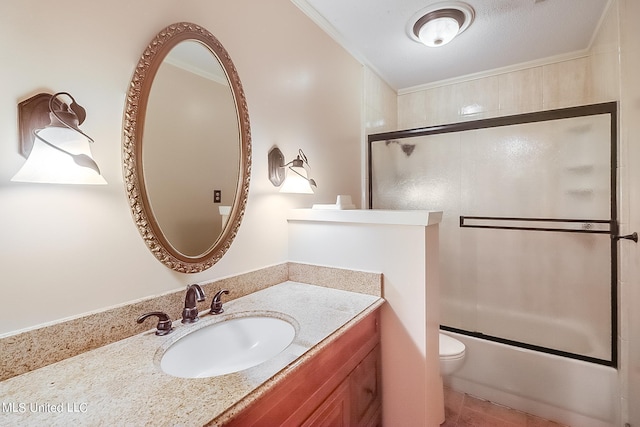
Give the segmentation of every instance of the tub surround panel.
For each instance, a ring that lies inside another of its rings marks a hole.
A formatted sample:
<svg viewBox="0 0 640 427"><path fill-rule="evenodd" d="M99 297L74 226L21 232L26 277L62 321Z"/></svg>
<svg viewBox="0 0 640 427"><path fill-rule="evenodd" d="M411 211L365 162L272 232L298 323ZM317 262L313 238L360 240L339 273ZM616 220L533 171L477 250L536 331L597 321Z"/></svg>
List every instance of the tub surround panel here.
<svg viewBox="0 0 640 427"><path fill-rule="evenodd" d="M541 110L543 102L543 94L542 81L543 67L536 67L499 75L499 106L498 110L502 111L506 114L528 113Z"/></svg>
<svg viewBox="0 0 640 427"><path fill-rule="evenodd" d="M321 349L329 345L350 327L377 309L384 302L379 297L291 282L285 282L234 300L225 305L225 314L219 316L203 315L199 325L185 325L174 321L175 333L160 338L150 331L122 340L5 381L0 384L0 400L4 403L27 404L26 412L3 412L0 416L0 424L81 425L148 425L161 422L177 425L202 425L214 420L214 424L224 424L225 418L218 418L224 411L228 417L260 395L265 393L282 378ZM185 329L220 321L247 312L265 310L279 312L294 318L300 326L293 343L278 356L253 368L220 377L197 379L185 379L169 376L161 371L154 356L160 348L176 340ZM29 411L29 404L63 405L63 412ZM82 409L77 412L68 411L68 407Z"/></svg>
<svg viewBox="0 0 640 427"><path fill-rule="evenodd" d="M517 70L507 72L496 70L495 74L478 77L470 76L467 81L445 82L441 85L422 90L400 92L398 99L398 121L399 129L407 129L524 113L619 100L619 73L617 38L615 16L608 15L598 36L594 41L592 49L581 57L549 63L544 65L526 66Z"/></svg>
<svg viewBox="0 0 640 427"><path fill-rule="evenodd" d="M397 93L383 80L372 70L365 66L363 67L364 79L364 106L365 120L364 125L367 133L377 133L391 131L397 129Z"/></svg>
<svg viewBox="0 0 640 427"><path fill-rule="evenodd" d="M590 74L588 57L546 65L543 69L543 78L542 82L543 92L543 109L547 110L588 104L590 99Z"/></svg>
<svg viewBox="0 0 640 427"><path fill-rule="evenodd" d="M132 336L150 329L155 329L156 322L151 318L140 325L134 321L144 313L154 311L165 311L173 320L180 319L184 304L185 290L178 290L78 317L44 325L28 330L0 336L0 381L19 375ZM344 290L352 290L379 296L380 274L372 273L362 273L341 269L321 269L317 267L300 264L291 265L284 263L239 275L201 284L207 297L206 301L198 303L199 310L203 311L208 309L214 294L221 289L229 289L231 294L223 296L223 301L230 301L282 282L289 280L291 269L297 281L308 283L320 282L321 286L331 287L332 283Z"/></svg>
<svg viewBox="0 0 640 427"><path fill-rule="evenodd" d="M364 82L363 95L363 104L364 130L365 134L371 134L392 131L398 129L398 99L396 91L393 89L372 70L363 65ZM367 171L367 143L365 138L362 137L360 163L361 171ZM360 198L362 207L367 206L367 197L366 195L367 181L366 173L362 173L361 182L361 190Z"/></svg>
<svg viewBox="0 0 640 427"><path fill-rule="evenodd" d="M499 80L498 76L491 76L481 80L472 80L460 83L457 88L453 102L458 106L457 115L460 119L466 121L479 119L485 117L498 110L499 106L499 100L495 95L499 90Z"/></svg>

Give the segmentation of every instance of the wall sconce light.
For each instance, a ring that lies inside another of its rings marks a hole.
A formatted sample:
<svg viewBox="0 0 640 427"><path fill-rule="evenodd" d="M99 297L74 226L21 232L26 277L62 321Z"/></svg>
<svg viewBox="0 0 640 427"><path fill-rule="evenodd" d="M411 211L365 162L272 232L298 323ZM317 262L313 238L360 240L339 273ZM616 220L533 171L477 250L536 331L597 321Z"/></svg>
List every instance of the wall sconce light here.
<svg viewBox="0 0 640 427"><path fill-rule="evenodd" d="M313 188L317 188L316 182L308 176L307 168L309 168L308 160L300 148L297 158L286 164L283 154L277 147L273 147L268 154L268 162L269 178L273 185L277 187L281 185L280 192L287 193L314 194Z"/></svg>
<svg viewBox="0 0 640 427"><path fill-rule="evenodd" d="M70 184L86 184L103 185L107 183L100 173L98 166L92 157L89 144L94 141L79 128L86 118L86 112L69 93L59 92L53 95L41 93L18 104L18 111L21 154L28 159L10 181L24 182ZM58 98L64 96L70 98L71 102L68 106Z"/></svg>
<svg viewBox="0 0 640 427"><path fill-rule="evenodd" d="M409 23L407 30L411 38L430 47L438 47L443 46L451 41L469 27L474 18L474 12L473 8L465 3L459 2L444 2L435 4L418 12Z"/></svg>

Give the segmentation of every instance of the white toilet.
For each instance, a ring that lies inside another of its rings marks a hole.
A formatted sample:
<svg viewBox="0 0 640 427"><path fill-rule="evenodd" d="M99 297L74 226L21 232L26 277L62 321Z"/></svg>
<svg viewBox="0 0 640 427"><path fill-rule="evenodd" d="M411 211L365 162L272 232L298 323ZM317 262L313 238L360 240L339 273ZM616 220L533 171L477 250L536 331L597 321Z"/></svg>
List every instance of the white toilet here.
<svg viewBox="0 0 640 427"><path fill-rule="evenodd" d="M465 357L465 345L460 341L441 332L439 334L439 348L440 370L442 376L447 376L455 372L463 366Z"/></svg>

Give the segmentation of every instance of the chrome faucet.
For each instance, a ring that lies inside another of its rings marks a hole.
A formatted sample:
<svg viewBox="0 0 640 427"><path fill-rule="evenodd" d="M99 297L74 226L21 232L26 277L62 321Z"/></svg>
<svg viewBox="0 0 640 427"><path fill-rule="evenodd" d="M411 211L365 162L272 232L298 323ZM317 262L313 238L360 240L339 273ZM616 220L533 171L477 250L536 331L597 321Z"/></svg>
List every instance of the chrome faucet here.
<svg viewBox="0 0 640 427"><path fill-rule="evenodd" d="M216 293L212 300L210 312L212 314L220 314L224 312L221 299L222 294L229 294L229 290L223 289Z"/></svg>
<svg viewBox="0 0 640 427"><path fill-rule="evenodd" d="M199 320L198 314L198 310L196 306L196 301L204 301L205 295L201 287L196 284L187 286L187 292L186 290L185 303L184 308L182 314L182 323L193 323Z"/></svg>

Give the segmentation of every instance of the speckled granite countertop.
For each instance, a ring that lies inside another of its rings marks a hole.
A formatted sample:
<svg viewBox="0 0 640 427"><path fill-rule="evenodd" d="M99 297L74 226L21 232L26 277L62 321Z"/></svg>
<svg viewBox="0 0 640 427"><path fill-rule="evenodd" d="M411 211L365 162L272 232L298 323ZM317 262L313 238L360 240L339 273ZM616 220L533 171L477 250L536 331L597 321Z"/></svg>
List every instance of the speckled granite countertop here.
<svg viewBox="0 0 640 427"><path fill-rule="evenodd" d="M154 334L155 329L18 376L0 383L0 426L29 425L154 425L201 425L213 421L222 424L254 399L267 392L273 385L355 323L379 307L384 301L379 297L288 281L229 302L225 306L225 313L217 316L203 315L198 323L186 325L174 321L175 332L162 338ZM295 319L297 331L293 343L276 357L255 367L239 372L212 378L184 379L170 376L160 370L159 361L163 351L184 334L212 323L254 312Z"/></svg>

